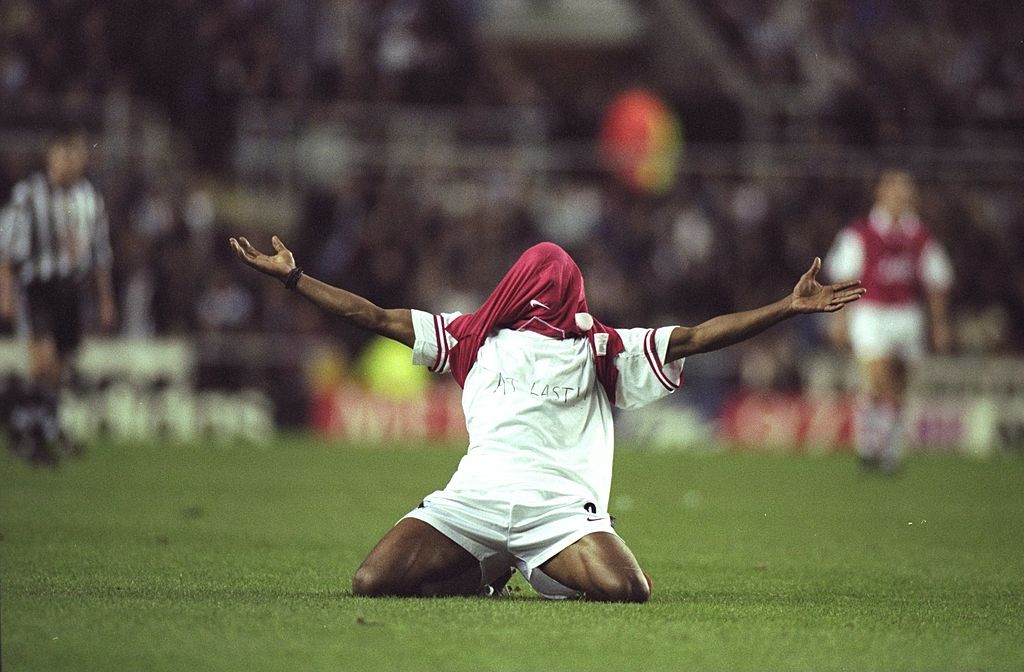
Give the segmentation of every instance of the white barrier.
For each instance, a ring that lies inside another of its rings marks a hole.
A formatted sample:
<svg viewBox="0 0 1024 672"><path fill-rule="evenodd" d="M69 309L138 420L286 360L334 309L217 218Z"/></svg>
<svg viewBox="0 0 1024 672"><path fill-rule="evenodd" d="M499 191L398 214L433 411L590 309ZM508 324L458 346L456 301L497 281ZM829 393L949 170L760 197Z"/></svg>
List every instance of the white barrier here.
<svg viewBox="0 0 1024 672"><path fill-rule="evenodd" d="M69 433L80 438L103 435L125 440L166 439L176 441L198 440L264 442L275 435L274 407L266 392L254 389L230 390L201 390L196 385L199 358L195 346L186 339L166 339L146 340L89 338L84 341L75 359L75 381L62 393L61 422ZM0 375L25 376L28 372L28 352L24 343L15 339L0 339Z"/></svg>
<svg viewBox="0 0 1024 672"><path fill-rule="evenodd" d="M197 389L196 378L201 362L196 345L185 339L139 341L116 339L88 339L83 345L76 363L78 385L65 393L62 415L67 427L80 437L101 434L134 439L165 437L178 440L220 438L259 441L268 439L275 431L275 409L267 390L247 389L227 391ZM825 354L807 357L803 375L805 383L803 394L732 393L715 425L704 420L692 407L669 400L640 411L620 414L617 435L628 442L667 449L707 446L721 438L756 449L830 451L847 447L859 371L851 358ZM912 443L921 451L985 455L997 451L1024 453L1024 359L1012 357L934 357L912 369L906 419ZM380 439L461 440L464 432L458 396L441 388L430 396L407 407L375 398L354 388L313 396L309 419L311 428L341 439ZM0 339L0 375L25 374L28 355L22 342ZM205 359L217 355L211 363L244 366L246 361L274 361L272 346L259 357L223 362L220 358L238 350L206 349Z"/></svg>
<svg viewBox="0 0 1024 672"><path fill-rule="evenodd" d="M1011 356L962 355L958 356L929 356L909 367L908 392L906 415L911 440L920 450L958 452L981 456L997 450L1024 453L1024 358ZM802 373L806 398L810 401L838 393L855 394L859 387L861 371L852 357L828 353L807 357Z"/></svg>

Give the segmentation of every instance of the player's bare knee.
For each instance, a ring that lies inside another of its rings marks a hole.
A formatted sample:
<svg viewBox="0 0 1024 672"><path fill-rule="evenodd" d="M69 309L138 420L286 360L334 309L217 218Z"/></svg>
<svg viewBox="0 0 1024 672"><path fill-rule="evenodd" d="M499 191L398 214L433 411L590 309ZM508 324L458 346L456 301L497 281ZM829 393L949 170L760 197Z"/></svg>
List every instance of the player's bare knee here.
<svg viewBox="0 0 1024 672"><path fill-rule="evenodd" d="M376 576L373 571L361 566L356 572L352 579L352 592L354 596L361 597L367 597L374 596L377 582Z"/></svg>
<svg viewBox="0 0 1024 672"><path fill-rule="evenodd" d="M352 592L354 596L363 597L378 597L395 594L392 582L388 580L384 573L370 566L363 565L356 572L352 580Z"/></svg>
<svg viewBox="0 0 1024 672"><path fill-rule="evenodd" d="M626 602L643 603L647 602L651 598L651 593L649 585L645 578L642 576L632 576L628 582L628 587L622 601Z"/></svg>
<svg viewBox="0 0 1024 672"><path fill-rule="evenodd" d="M649 600L651 594L649 585L642 574L629 572L630 573L609 573L600 578L598 589L595 593L588 596L601 601L643 603Z"/></svg>

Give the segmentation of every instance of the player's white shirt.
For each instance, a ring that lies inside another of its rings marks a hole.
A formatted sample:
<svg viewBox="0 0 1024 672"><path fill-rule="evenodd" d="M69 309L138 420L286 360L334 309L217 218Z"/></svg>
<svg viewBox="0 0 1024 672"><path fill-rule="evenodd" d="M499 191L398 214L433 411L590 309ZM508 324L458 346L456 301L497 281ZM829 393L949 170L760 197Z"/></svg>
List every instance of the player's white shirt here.
<svg viewBox="0 0 1024 672"><path fill-rule="evenodd" d="M599 511L606 511L611 483L614 441L611 405L597 377L589 343L585 338L558 340L528 331L502 330L484 341L465 383L462 401L469 437L469 448L445 490L495 494L542 492L548 497L566 496L593 502ZM618 372L616 406L633 409L669 395L680 385L683 359L664 365L672 326L658 329L618 329L625 348L615 361ZM412 310L412 319L416 337L412 361L441 374L448 371L447 352L456 342L444 329L459 313L438 315Z"/></svg>

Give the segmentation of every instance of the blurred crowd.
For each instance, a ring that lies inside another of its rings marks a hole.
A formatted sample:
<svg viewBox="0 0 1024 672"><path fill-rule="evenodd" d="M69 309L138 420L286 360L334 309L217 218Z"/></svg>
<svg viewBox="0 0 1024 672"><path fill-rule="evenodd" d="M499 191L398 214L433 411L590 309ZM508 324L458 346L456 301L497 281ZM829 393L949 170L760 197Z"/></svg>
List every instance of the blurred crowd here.
<svg viewBox="0 0 1024 672"><path fill-rule="evenodd" d="M338 101L437 104L506 100L510 96L529 96L505 62L494 58L474 40L471 22L477 0L314 0L287 2L268 0L172 0L157 3L128 0L9 0L0 7L0 100L18 100L23 105L59 93L63 108L73 110L83 101L119 90L157 102L175 124L189 133L201 164L220 166L230 148L240 105L247 99L285 100L310 108Z"/></svg>
<svg viewBox="0 0 1024 672"><path fill-rule="evenodd" d="M122 90L154 100L201 150L196 157L203 164L218 165L225 161L241 103L252 98L286 100L311 110L336 101L423 104L515 103L543 101L572 105L572 96L523 70L496 45L478 38L478 21L498 4L519 4L539 13L559 0L211 0L171 0L155 3L126 0L9 0L0 6L0 100L28 101L59 92L63 109L73 109L86 99ZM780 88L775 96L796 101L809 117L829 118L850 143L900 142L924 119L937 128L954 129L966 118L995 123L1024 111L1024 54L1019 33L1024 21L1024 5L991 0L967 3L943 0L895 3L872 0L700 0L696 5L757 83ZM645 62L634 55L622 61ZM636 1L641 8L655 3Z"/></svg>
<svg viewBox="0 0 1024 672"><path fill-rule="evenodd" d="M502 54L477 40L471 24L484 3L468 0L322 0L306 2L168 0L157 4L129 0L7 0L0 10L0 101L18 100L20 110L58 95L67 111L79 101L123 91L151 101L190 139L197 165L176 175L157 175L107 162L95 167L111 211L123 332L133 336L191 333L339 334L355 351L361 340L232 260L225 238L246 232L219 217L209 181L225 177L240 106L250 98L286 100L311 107L343 100L414 105L546 102L540 86ZM823 256L838 229L870 207L871 180L684 176L670 192L655 197L635 193L600 171L566 172L540 179L496 168L457 178L436 172L354 170L330 183L303 185L298 225L286 240L310 274L365 294L383 305L471 311L525 247L543 238L562 243L582 265L593 312L609 324L689 323L775 299L786 292L815 255ZM913 103L950 116L1024 105L1024 63L1014 22L992 18L993 4L770 1L730 0L702 5L765 79L787 84L819 77L821 114L862 108L875 121ZM1015 185L924 182L921 212L955 259L962 349L1024 351L1024 195ZM812 327L773 356L795 363L801 343L822 338ZM26 165L6 162L2 173L5 194ZM269 242L252 234L257 247Z"/></svg>
<svg viewBox="0 0 1024 672"><path fill-rule="evenodd" d="M702 0L701 7L713 18L721 33L729 39L731 50L755 72L759 81L801 89L800 103L810 114L831 116L846 128L848 141L898 142L903 139L908 120L923 118L943 128L953 129L966 118L997 120L1012 114L1019 117L1024 107L1024 51L1020 38L1020 26L1024 24L1024 4L988 0L966 3L949 0L916 0L908 2L882 2L878 0Z"/></svg>
<svg viewBox="0 0 1024 672"><path fill-rule="evenodd" d="M574 255L583 270L592 311L606 322L622 326L665 322L691 324L725 311L749 308L782 297L815 255L823 256L839 228L871 207L872 181L689 177L663 197L642 196L616 183L611 176L565 176L540 186L495 173L446 183L420 172L403 176L357 173L305 193L299 224L285 239L309 274L363 294L386 306L410 306L430 310L473 310L524 248L540 240L558 241ZM108 192L114 214L118 285L121 295L123 330L130 335L259 332L295 335L337 334L356 351L363 336L343 329L304 302L294 301L274 282L252 273L234 260L225 242L229 235L247 234L258 247L269 249L269 236L218 220L209 194L199 181L171 191L143 182L133 184L113 181ZM991 352L1024 350L1024 241L1019 234L1024 196L1019 190L922 183L921 213L951 254L958 278L954 294L961 350ZM825 335L808 323L799 334L779 333L788 363L794 366L802 345L821 345Z"/></svg>

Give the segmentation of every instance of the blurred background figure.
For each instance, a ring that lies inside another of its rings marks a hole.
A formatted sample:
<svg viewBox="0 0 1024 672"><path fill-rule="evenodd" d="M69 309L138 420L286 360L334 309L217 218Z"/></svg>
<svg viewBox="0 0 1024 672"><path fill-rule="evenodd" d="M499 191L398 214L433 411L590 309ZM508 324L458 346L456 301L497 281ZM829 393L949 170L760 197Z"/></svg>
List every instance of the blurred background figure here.
<svg viewBox="0 0 1024 672"><path fill-rule="evenodd" d="M80 448L65 435L59 423L60 390L67 377L69 359L81 341L82 311L90 289L95 288L97 314L101 328L112 329L116 318L112 273L112 256L107 215L102 196L85 175L88 161L88 145L85 130L71 125L54 132L47 145L45 168L16 184L0 220L0 317L7 321L20 320L28 335L30 380L13 398L9 416L12 450L38 464L55 464L60 454L77 454Z"/></svg>
<svg viewBox="0 0 1024 672"><path fill-rule="evenodd" d="M839 233L827 257L828 274L836 280L860 278L868 292L861 303L835 316L831 324L833 341L842 347L850 347L863 369L864 396L857 411L854 428L854 440L857 456L863 466L891 473L898 469L903 456L905 436L902 414L907 383L907 366L920 359L930 347L935 353L950 354L953 344L949 312L949 296L953 280L953 267L947 254L917 214L917 190L912 176L904 170L885 170L877 182L874 205L866 217L859 218Z"/></svg>

